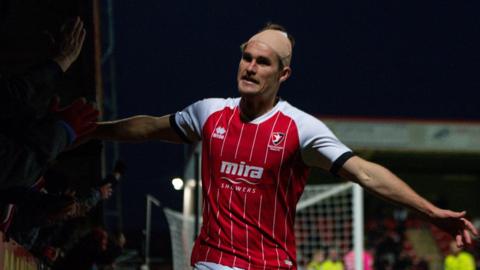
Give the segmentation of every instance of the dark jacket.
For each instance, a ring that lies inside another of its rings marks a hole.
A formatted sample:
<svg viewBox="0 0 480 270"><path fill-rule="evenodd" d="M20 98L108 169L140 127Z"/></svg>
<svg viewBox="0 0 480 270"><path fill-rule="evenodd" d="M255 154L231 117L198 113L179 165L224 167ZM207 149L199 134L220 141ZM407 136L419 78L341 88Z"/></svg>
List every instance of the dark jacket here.
<svg viewBox="0 0 480 270"><path fill-rule="evenodd" d="M0 202L0 229L7 231L13 214L10 203L18 203L28 192L25 188L31 187L43 173L49 162L56 158L58 154L68 146L70 138L68 129L63 122L56 119L48 112L48 105L53 94L55 82L61 77L62 73L60 67L52 61L31 69L22 75L8 77L0 75Z"/></svg>
<svg viewBox="0 0 480 270"><path fill-rule="evenodd" d="M43 65L33 68L24 74L19 76L5 77L0 75L0 191L15 186L31 186L41 175L48 162L52 160L62 151L66 148L69 142L68 132L62 122L47 114L49 101L53 95L55 81L59 79L62 73L60 67L54 62L49 62Z"/></svg>

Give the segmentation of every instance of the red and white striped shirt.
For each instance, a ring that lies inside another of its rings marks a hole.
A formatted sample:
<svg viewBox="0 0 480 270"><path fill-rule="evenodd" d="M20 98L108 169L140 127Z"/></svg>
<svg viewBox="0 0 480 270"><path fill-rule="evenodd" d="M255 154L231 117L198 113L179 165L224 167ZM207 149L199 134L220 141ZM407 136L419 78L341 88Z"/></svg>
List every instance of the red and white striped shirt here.
<svg viewBox="0 0 480 270"><path fill-rule="evenodd" d="M271 111L249 122L242 121L239 111L239 98L233 99L204 99L171 116L171 124L187 142L202 140L202 181L203 203L203 226L193 248L191 260L192 265L199 261L212 262L227 266L248 269L296 269L296 254L294 228L294 222L296 205L305 186L310 166L320 167L326 170L335 171L352 155L351 150L341 143L323 123L314 117L294 107L281 99Z"/></svg>

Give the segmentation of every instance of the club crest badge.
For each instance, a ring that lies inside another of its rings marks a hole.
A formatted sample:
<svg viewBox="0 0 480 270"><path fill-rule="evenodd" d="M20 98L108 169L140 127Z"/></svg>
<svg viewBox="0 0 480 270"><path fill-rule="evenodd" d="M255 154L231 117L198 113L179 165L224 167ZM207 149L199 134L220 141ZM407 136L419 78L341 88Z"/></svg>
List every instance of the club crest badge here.
<svg viewBox="0 0 480 270"><path fill-rule="evenodd" d="M271 141L274 146L276 146L282 143L285 137L285 134L281 132L273 132L271 137Z"/></svg>

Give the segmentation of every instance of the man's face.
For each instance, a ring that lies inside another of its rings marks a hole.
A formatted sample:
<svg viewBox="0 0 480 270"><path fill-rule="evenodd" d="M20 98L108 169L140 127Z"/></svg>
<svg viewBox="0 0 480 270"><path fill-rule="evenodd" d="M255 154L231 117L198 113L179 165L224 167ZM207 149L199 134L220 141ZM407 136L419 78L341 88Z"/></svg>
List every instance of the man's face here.
<svg viewBox="0 0 480 270"><path fill-rule="evenodd" d="M451 253L455 255L458 254L461 250L457 245L455 241L451 241L450 244L450 249Z"/></svg>
<svg viewBox="0 0 480 270"><path fill-rule="evenodd" d="M289 66L279 71L279 59L275 52L268 46L260 42L253 41L248 43L242 54L242 58L239 64L237 78L238 88L241 96L255 96L272 94L278 90L280 83L287 79L290 73Z"/></svg>
<svg viewBox="0 0 480 270"><path fill-rule="evenodd" d="M329 255L330 259L334 261L338 260L338 253L335 249L331 249L333 250L330 250Z"/></svg>

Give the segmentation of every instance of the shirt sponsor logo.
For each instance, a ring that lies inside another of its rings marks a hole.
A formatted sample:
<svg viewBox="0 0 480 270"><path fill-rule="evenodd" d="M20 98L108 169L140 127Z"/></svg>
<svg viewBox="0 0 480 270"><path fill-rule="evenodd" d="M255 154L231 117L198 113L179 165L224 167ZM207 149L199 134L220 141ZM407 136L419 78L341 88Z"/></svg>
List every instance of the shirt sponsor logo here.
<svg viewBox="0 0 480 270"><path fill-rule="evenodd" d="M221 188L223 189L227 189L238 192L248 193L252 193L252 194L256 193L256 188L244 186L234 185L236 184L225 183L221 183Z"/></svg>
<svg viewBox="0 0 480 270"><path fill-rule="evenodd" d="M212 136L215 138L220 139L224 139L225 135L224 135L226 132L225 128L219 126L219 127L216 128Z"/></svg>
<svg viewBox="0 0 480 270"><path fill-rule="evenodd" d="M238 165L238 163L222 161L220 172L227 175L233 176L236 178L222 177L220 178L227 181L233 184L245 183L249 184L254 185L258 184L260 179L261 179L263 174L264 168L256 166L249 165L242 161Z"/></svg>

